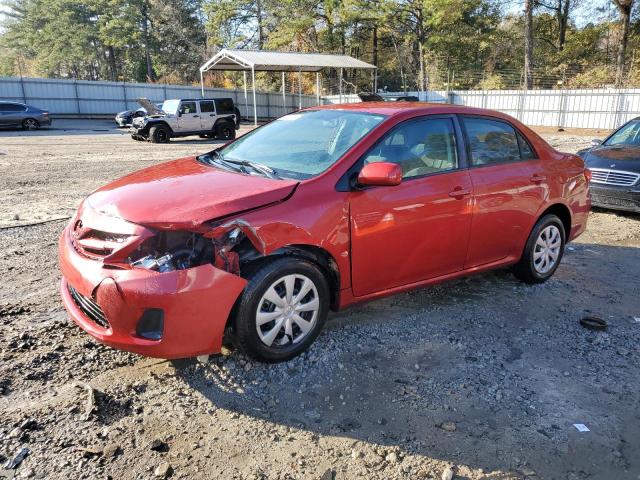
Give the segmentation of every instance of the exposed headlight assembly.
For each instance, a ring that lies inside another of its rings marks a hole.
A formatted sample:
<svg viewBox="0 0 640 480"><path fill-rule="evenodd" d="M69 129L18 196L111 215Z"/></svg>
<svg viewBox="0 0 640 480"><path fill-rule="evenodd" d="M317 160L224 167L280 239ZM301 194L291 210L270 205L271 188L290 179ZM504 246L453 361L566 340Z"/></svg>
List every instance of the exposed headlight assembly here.
<svg viewBox="0 0 640 480"><path fill-rule="evenodd" d="M185 269L212 262L213 258L213 245L210 239L203 238L200 234L189 232L159 232L158 234L144 241L128 259L129 263L132 267L162 272Z"/></svg>

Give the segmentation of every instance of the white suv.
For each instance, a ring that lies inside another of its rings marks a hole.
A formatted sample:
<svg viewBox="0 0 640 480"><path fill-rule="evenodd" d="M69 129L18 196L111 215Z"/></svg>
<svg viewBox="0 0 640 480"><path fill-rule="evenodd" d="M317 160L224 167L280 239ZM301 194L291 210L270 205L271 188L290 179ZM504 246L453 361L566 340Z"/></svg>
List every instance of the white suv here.
<svg viewBox="0 0 640 480"><path fill-rule="evenodd" d="M230 140L235 138L235 131L240 127L240 113L231 98L201 99L181 99L165 100L160 110L151 101L145 98L141 98L137 100L149 113L145 116L134 119L130 130L132 138L136 140L148 140L154 143L168 143L172 137L198 135L203 138L215 138L223 140Z"/></svg>

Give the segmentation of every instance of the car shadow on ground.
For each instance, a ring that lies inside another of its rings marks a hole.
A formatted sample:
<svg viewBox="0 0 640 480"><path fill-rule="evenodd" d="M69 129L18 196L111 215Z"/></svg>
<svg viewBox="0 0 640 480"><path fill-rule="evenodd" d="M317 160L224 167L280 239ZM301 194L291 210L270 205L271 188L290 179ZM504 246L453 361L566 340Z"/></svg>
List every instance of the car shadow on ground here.
<svg viewBox="0 0 640 480"><path fill-rule="evenodd" d="M332 315L323 333L307 354L277 366L257 363L237 353L212 359L207 364L191 363L178 368L178 376L208 399L212 406L278 424L323 435L346 437L370 444L398 447L403 454L435 458L489 471L518 472L530 467L542 478L624 478L632 472L640 473L640 419L637 414L638 368L632 379L620 369L621 361L639 363L629 356L636 347L639 327L633 315L640 317L640 284L636 269L620 270L619 265L638 265L639 249L585 244L571 244L555 277L544 285L524 285L504 270L463 279L360 306ZM587 331L578 322L584 314L599 314L610 323L606 332ZM590 434L580 434L572 424L589 424Z"/></svg>

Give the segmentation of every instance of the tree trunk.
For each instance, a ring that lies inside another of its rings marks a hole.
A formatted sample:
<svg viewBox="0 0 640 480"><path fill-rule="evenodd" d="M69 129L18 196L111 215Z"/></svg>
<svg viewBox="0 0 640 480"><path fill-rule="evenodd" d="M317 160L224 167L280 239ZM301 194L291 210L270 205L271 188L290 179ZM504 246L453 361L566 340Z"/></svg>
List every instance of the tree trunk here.
<svg viewBox="0 0 640 480"><path fill-rule="evenodd" d="M558 0L558 49L562 51L566 42L566 32L567 30L569 17L571 0L564 0L564 5L562 0Z"/></svg>
<svg viewBox="0 0 640 480"><path fill-rule="evenodd" d="M530 89L533 87L533 62L534 64L533 55L533 0L525 0L525 9L524 48L525 52L524 65L524 89Z"/></svg>
<svg viewBox="0 0 640 480"><path fill-rule="evenodd" d="M255 6L256 8L256 15L258 30L258 49L262 49L264 44L265 38L264 32L263 17L262 0L256 0Z"/></svg>
<svg viewBox="0 0 640 480"><path fill-rule="evenodd" d="M621 88L623 85L626 50L628 41L630 21L631 12L633 5L633 0L613 0L618 9L620 14L621 28L622 28L617 51L616 70L616 77L615 82L616 88Z"/></svg>
<svg viewBox="0 0 640 480"><path fill-rule="evenodd" d="M378 64L378 29L376 25L373 26L372 35L372 64L376 66L377 68Z"/></svg>
<svg viewBox="0 0 640 480"><path fill-rule="evenodd" d="M146 67L147 81L153 82L156 80L151 58L150 47L149 22L149 6L147 1L145 0L142 5L143 10L142 13L142 26L144 42L144 48Z"/></svg>
<svg viewBox="0 0 640 480"><path fill-rule="evenodd" d="M106 54L110 72L110 77L112 81L118 81L118 76L117 65L115 55L115 49L111 46L106 46Z"/></svg>

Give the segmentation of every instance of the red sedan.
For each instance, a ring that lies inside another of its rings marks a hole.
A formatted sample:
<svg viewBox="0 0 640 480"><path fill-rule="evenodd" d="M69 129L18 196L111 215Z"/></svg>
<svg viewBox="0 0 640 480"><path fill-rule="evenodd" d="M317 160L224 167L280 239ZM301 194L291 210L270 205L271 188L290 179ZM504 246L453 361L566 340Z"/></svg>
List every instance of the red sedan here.
<svg viewBox="0 0 640 480"><path fill-rule="evenodd" d="M565 244L585 231L589 208L589 172L579 157L555 151L535 133L511 117L495 112L458 106L411 103L364 103L310 109L287 115L209 153L165 163L130 174L92 193L82 204L60 238L61 295L73 320L95 338L114 347L154 357L177 358L220 352L225 333L247 354L265 361L284 361L306 350L320 333L329 310L508 265L519 279L531 283L543 282L552 276L561 261Z"/></svg>

